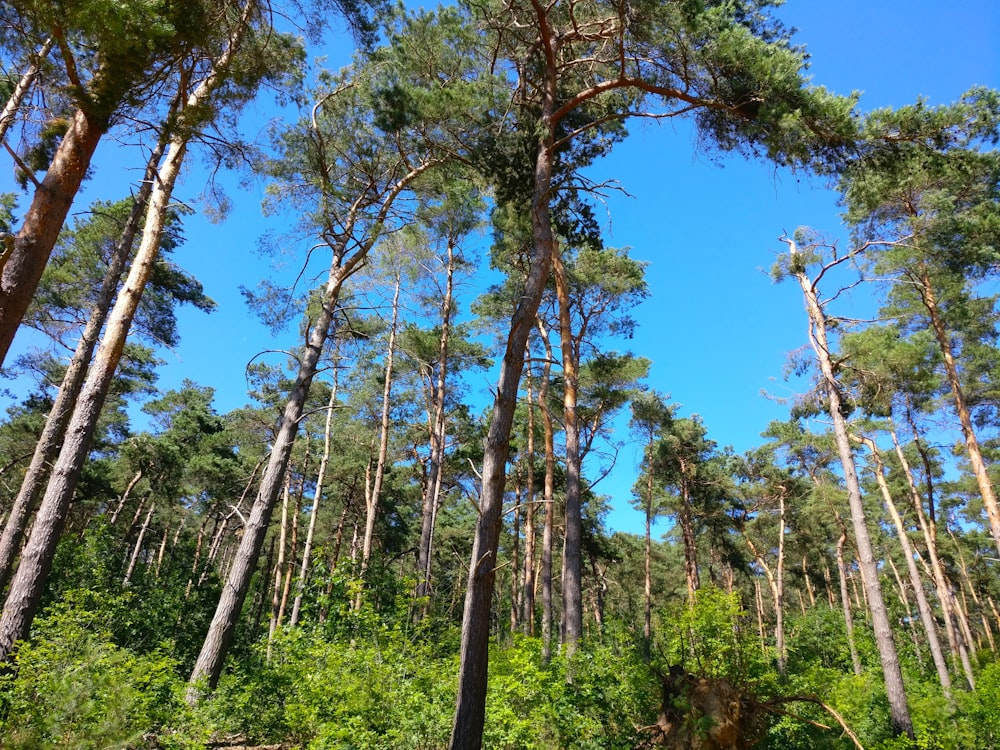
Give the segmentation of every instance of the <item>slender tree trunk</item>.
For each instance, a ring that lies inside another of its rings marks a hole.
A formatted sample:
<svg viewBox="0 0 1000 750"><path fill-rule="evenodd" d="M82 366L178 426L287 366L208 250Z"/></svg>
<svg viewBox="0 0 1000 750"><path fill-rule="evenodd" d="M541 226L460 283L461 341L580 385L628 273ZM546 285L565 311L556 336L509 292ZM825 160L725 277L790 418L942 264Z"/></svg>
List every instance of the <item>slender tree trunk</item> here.
<svg viewBox="0 0 1000 750"><path fill-rule="evenodd" d="M546 358L538 398L538 404L542 415L544 440L544 457L545 467L543 491L544 501L544 512L541 566L542 606L542 661L548 664L552 653L552 626L554 619L553 590L553 553L555 510L554 504L555 470L554 428L551 412L548 406L548 392L551 376L552 350L546 333L539 320L538 324L546 354Z"/></svg>
<svg viewBox="0 0 1000 750"><path fill-rule="evenodd" d="M143 472L140 468L132 477L119 499L114 511L110 515L108 523L112 526L116 525L117 521L127 502L131 495L132 491L138 483L143 478Z"/></svg>
<svg viewBox="0 0 1000 750"><path fill-rule="evenodd" d="M565 521L562 580L563 636L567 657L572 655L582 635L583 623L582 580L582 510L580 486L581 463L580 442L580 430L577 415L579 355L572 329L568 282L565 268L557 253L553 253L552 263L558 302L563 375L563 404L566 459Z"/></svg>
<svg viewBox="0 0 1000 750"><path fill-rule="evenodd" d="M316 483L310 513L310 519L303 551L302 561L298 578L297 587L289 622L289 626L294 628L298 623L303 595L307 581L317 517L331 450L331 430L333 413L336 405L338 386L336 369L334 369L333 384L325 418L323 451L318 469Z"/></svg>
<svg viewBox="0 0 1000 750"><path fill-rule="evenodd" d="M512 538L510 568L511 572L510 589L511 596L510 613L510 632L512 636L517 633L519 626L519 589L518 573L520 566L519 554L520 550L520 531L521 487L515 487L513 492L515 505L512 510Z"/></svg>
<svg viewBox="0 0 1000 750"><path fill-rule="evenodd" d="M274 571L272 591L271 610L269 621L267 656L267 663L271 660L273 640L278 626L282 576L285 567L286 547L288 524L288 510L290 495L289 479L286 475L282 497L282 508L277 547L277 559L274 564Z"/></svg>
<svg viewBox="0 0 1000 750"><path fill-rule="evenodd" d="M768 582L774 604L775 618L775 646L777 654L777 667L780 674L785 675L787 660L787 651L785 643L784 622L784 538L785 514L784 493L780 493L778 498L779 502L779 535L776 571L772 571L763 555L749 537L745 537L748 547L759 565L764 572Z"/></svg>
<svg viewBox="0 0 1000 750"><path fill-rule="evenodd" d="M767 654L767 642L764 623L764 609L762 592L758 576L753 578L755 597L755 607L757 618L758 629L761 651L763 654Z"/></svg>
<svg viewBox="0 0 1000 750"><path fill-rule="evenodd" d="M169 526L165 525L160 545L158 549L156 560L156 565L154 573L154 578L159 579L161 568L167 545L167 540L169 536ZM178 527L178 534L180 530L180 526ZM181 523L183 524L183 519Z"/></svg>
<svg viewBox="0 0 1000 750"><path fill-rule="evenodd" d="M839 578L842 608L845 622L845 628L854 674L861 675L862 669L854 635L854 627L850 596L848 591L847 574L844 553L844 547L847 540L847 532L841 523L842 532L837 542L836 549L837 566ZM838 522L840 521L838 514Z"/></svg>
<svg viewBox="0 0 1000 750"><path fill-rule="evenodd" d="M308 335L306 346L301 354L295 381L290 391L261 482L225 585L200 653L189 680L186 700L190 705L198 702L203 684L212 690L217 684L259 556L274 507L277 500L312 380L316 373L320 357L330 332L343 283L359 266L378 237L370 236L353 247L349 258L347 253L358 218L363 194L353 206L339 246L331 248L334 256L320 311ZM431 166L431 162L424 162L414 167L387 190L371 223L380 227L386 220L393 203L400 193Z"/></svg>
<svg viewBox="0 0 1000 750"><path fill-rule="evenodd" d="M690 486L687 474L686 462L682 458L680 462L681 484L681 504L678 518L681 527L684 550L685 572L689 603L694 601L695 593L700 587L700 581L697 558L697 546L690 497Z"/></svg>
<svg viewBox="0 0 1000 750"><path fill-rule="evenodd" d="M438 349L437 380L432 399L433 415L430 444L431 448L429 473L423 500L421 534L418 552L418 585L416 593L418 597L428 597L431 591L431 563L433 551L433 539L444 474L444 454L446 445L446 402L448 362L451 320L453 310L454 260L454 245L450 240L447 247L447 260L445 293L441 308L441 332ZM425 612L429 610L429 602L422 607Z"/></svg>
<svg viewBox="0 0 1000 750"><path fill-rule="evenodd" d="M555 72L553 67L545 78L541 119L541 135L537 150L532 207L533 254L529 273L514 314L501 365L492 415L484 447L483 476L480 512L475 531L463 616L457 701L450 746L451 750L479 750L481 746L485 715L490 614L495 582L496 558L502 522L502 510L510 436L524 360L525 347L548 279L555 243L551 223L549 207L554 160L553 116L557 92Z"/></svg>
<svg viewBox="0 0 1000 750"><path fill-rule="evenodd" d="M65 432L81 389L101 330L106 320L120 280L132 251L135 237L146 209L158 165L165 147L162 141L151 154L147 164L145 174L131 212L113 252L93 309L64 375L57 396L35 448L32 458L6 522L0 542L0 591L4 590L13 570L13 565L20 548L25 528L43 490L52 464L62 444ZM130 491L141 476L141 470L126 489L117 512L110 519L112 526Z"/></svg>
<svg viewBox="0 0 1000 750"><path fill-rule="evenodd" d="M936 624L926 596L915 558L915 554L906 529L897 509L884 474L884 463L876 445L872 439L861 436L857 439L868 448L874 465L873 470L887 509L896 529L898 538L903 551L911 586L915 594L918 610L941 687L946 699L951 700L951 680L938 637Z"/></svg>
<svg viewBox="0 0 1000 750"><path fill-rule="evenodd" d="M122 582L123 587L128 587L142 549L142 545L152 517L155 509L155 503L151 503L149 507L135 543L125 575Z"/></svg>
<svg viewBox="0 0 1000 750"><path fill-rule="evenodd" d="M5 141L7 133L24 101L32 87L41 67L41 62L47 57L53 46L53 41L50 37L42 45L37 52L31 54L29 64L8 99L0 115L0 142Z"/></svg>
<svg viewBox="0 0 1000 750"><path fill-rule="evenodd" d="M533 396L530 376L526 381L527 399L527 425L526 456L527 470L525 494L526 501L525 505L526 511L524 541L525 546L522 585L522 621L524 634L533 637L535 633L535 489L534 479L535 465L534 433L535 429Z"/></svg>
<svg viewBox="0 0 1000 750"><path fill-rule="evenodd" d="M647 467L647 477L645 511L644 540L644 624L643 635L647 648L651 643L652 632L651 627L652 599L651 568L651 556L652 552L651 539L651 531L653 511L653 476L651 468ZM651 450L652 444L651 441L647 450Z"/></svg>
<svg viewBox="0 0 1000 750"><path fill-rule="evenodd" d="M816 604L815 592L811 582L807 566L807 556L803 554L802 562L803 579L805 583L810 603L810 608L815 608Z"/></svg>
<svg viewBox="0 0 1000 750"><path fill-rule="evenodd" d="M861 492L842 408L839 386L834 370L826 329L826 317L818 298L815 286L800 270L795 275L799 282L805 298L810 321L810 342L814 350L823 375L836 443L846 485L863 581L886 686L892 723L897 732L914 738L914 730L907 703L906 693L892 631L882 592L863 505ZM790 252L793 256L798 252L795 244L788 240Z"/></svg>
<svg viewBox="0 0 1000 750"><path fill-rule="evenodd" d="M373 536L387 460L390 425L392 380L399 307L398 303L401 287L401 274L397 271L395 279L394 293L392 303L392 312L385 364L385 375L380 425L378 453L372 488L366 504L366 523L362 551L361 573L362 577L367 570L372 552ZM355 604L360 607L361 597L360 590Z"/></svg>
<svg viewBox="0 0 1000 750"><path fill-rule="evenodd" d="M893 427L890 431L896 454L900 462L909 492L909 497L924 538L936 591L941 609L950 651L954 660L959 661L962 665L967 684L971 688L974 684L974 679L969 658L963 642L957 631L955 619L955 609L951 587L947 579L937 550L936 531L929 523L923 509L923 505L909 463Z"/></svg>
<svg viewBox="0 0 1000 750"><path fill-rule="evenodd" d="M927 269L924 266L921 270L918 288L942 356L947 378L952 394L953 404L960 423L970 464L986 509L991 533L998 552L1000 552L1000 507L974 428L954 357L951 340L942 318Z"/></svg>

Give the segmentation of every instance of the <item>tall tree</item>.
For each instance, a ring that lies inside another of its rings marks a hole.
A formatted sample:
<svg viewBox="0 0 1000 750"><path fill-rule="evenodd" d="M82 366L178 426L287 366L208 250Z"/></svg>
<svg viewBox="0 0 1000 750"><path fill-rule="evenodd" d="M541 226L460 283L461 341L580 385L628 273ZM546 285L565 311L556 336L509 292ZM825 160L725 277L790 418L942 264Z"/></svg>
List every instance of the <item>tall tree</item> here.
<svg viewBox="0 0 1000 750"><path fill-rule="evenodd" d="M666 404L663 396L654 392L648 392L634 398L631 404L632 416L630 425L644 439L643 470L633 491L637 504L641 506L644 516L644 597L645 603L643 636L648 642L652 636L652 586L651 565L652 549L651 530L656 517L663 511L662 494L658 492L660 486L654 477L654 454L656 438L672 419L673 409Z"/></svg>
<svg viewBox="0 0 1000 750"><path fill-rule="evenodd" d="M907 326L921 326L933 334L953 406L964 440L966 453L983 502L994 543L1000 552L1000 505L975 428L969 389L974 388L975 352L995 360L996 320L993 300L979 296L976 282L995 272L1000 233L1000 154L984 145L1000 137L1000 92L974 88L953 105L932 108L921 102L895 111L879 110L867 117L865 129L869 144L844 172L841 184L850 220L860 240L876 240L882 243L875 265L881 274L895 278L886 311Z"/></svg>
<svg viewBox="0 0 1000 750"><path fill-rule="evenodd" d="M816 244L805 252L800 250L797 241L786 237L782 239L789 245L787 269L798 281L804 297L809 321L809 339L822 375L822 384L826 397L827 410L833 422L834 434L848 495L855 540L862 570L863 583L883 672L893 725L897 732L913 737L914 731L891 625L883 596L855 463L851 447L845 412L849 407L844 403L835 369L834 354L828 335L829 318L819 294L819 283L826 274L864 251L866 246L856 247L850 253L839 255L834 252L832 259L819 259ZM822 263L815 277L811 279L806 272L810 259Z"/></svg>
<svg viewBox="0 0 1000 750"><path fill-rule="evenodd" d="M209 108L214 92L223 85L230 66L240 51L257 8L253 2L248 2L228 29L226 41L215 54L190 60L189 65L202 76L197 86L184 99L184 106L170 135L170 144L151 194L141 243L124 284L108 319L103 340L98 350L86 384L80 394L67 430L67 436L52 472L29 539L0 616L0 659L9 659L16 641L27 636L47 578L70 503L88 453L99 415L123 351L130 327L157 260L171 195L190 140Z"/></svg>
<svg viewBox="0 0 1000 750"><path fill-rule="evenodd" d="M306 119L281 135L281 155L267 166L277 182L271 193L283 208L290 202L305 211L299 227L331 252L328 278L309 313L305 345L297 357L296 377L287 399L234 562L190 680L188 702L198 701L203 684L215 688L256 566L318 362L340 307L340 294L345 282L363 265L370 250L389 227L397 225L409 192L421 176L467 150L468 129L459 128L454 119L481 104L480 92L487 83L469 75L471 62L467 53L471 39L455 10L443 9L436 14L422 14L400 20L387 45L338 77L330 76Z"/></svg>
<svg viewBox="0 0 1000 750"><path fill-rule="evenodd" d="M724 149L763 152L781 162L793 162L829 153L854 137L855 127L849 115L854 103L804 85L802 53L790 46L785 30L765 12L770 3L754 0L721 6L671 2L646 2L624 5L593 0L573 3L506 2L475 6L476 21L485 27L494 60L503 60L517 84L515 101L526 124L516 132L536 134L537 142L514 141L520 161L508 155L491 160L506 173L497 176L504 185L518 184L524 212L531 217L532 246L523 288L504 349L485 449L482 494L464 608L458 697L451 741L452 750L479 749L485 716L489 627L501 523L508 445L527 339L545 288L556 245L550 206L559 194L556 175L570 185L574 169L609 146L609 123L644 114L667 118L693 113L704 134ZM560 159L570 155L574 161L568 170L560 171Z"/></svg>

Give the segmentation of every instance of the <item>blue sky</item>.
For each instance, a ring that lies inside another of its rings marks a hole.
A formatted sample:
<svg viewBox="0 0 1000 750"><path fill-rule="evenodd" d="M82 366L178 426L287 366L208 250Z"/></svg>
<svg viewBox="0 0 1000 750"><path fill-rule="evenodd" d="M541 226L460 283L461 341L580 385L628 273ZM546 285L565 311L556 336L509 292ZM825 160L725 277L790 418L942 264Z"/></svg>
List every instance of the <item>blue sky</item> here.
<svg viewBox="0 0 1000 750"><path fill-rule="evenodd" d="M637 310L638 332L625 347L654 361L649 386L672 395L684 414L700 413L712 439L742 451L760 442L759 435L770 420L786 417L786 407L761 395L792 396L795 388L781 379L786 353L805 345L805 316L796 286L774 286L766 273L778 248L777 236L803 225L838 233L839 222L836 196L815 180L767 165L697 152L687 123L633 123L630 137L592 171L594 179L617 179L632 197L612 193L606 203L607 244L631 247L633 257L648 261L649 299ZM838 93L862 90L861 109L903 105L923 95L933 104L951 103L973 84L1000 87L1000 6L996 0L890 2L886 0L791 0L778 11L810 53L813 81ZM238 287L253 287L261 278L298 272L293 260L277 271L255 253L259 238L270 227L260 212L261 185L244 190L227 178L234 207L226 221L213 225L197 215L186 223L187 244L177 252L174 260L199 278L220 307L212 316L186 310L180 314L181 346L161 355L167 362L160 379L161 388L177 387L185 377L217 389L216 407L221 413L246 403L245 365L263 350L292 346L293 331L275 340L248 314ZM94 197L118 197L138 178L138 169L123 168L116 145L109 140L97 151L95 177L73 209L82 212ZM627 506L638 457L626 448L613 475L597 489L612 496L617 510L608 519L614 528L639 531L642 519ZM197 209L205 176L193 163L175 194ZM247 138L262 133L271 114L263 103L252 109L244 127ZM343 50L331 49L329 64L337 64ZM0 189L10 189L10 172L7 167ZM626 439L623 421L615 438Z"/></svg>

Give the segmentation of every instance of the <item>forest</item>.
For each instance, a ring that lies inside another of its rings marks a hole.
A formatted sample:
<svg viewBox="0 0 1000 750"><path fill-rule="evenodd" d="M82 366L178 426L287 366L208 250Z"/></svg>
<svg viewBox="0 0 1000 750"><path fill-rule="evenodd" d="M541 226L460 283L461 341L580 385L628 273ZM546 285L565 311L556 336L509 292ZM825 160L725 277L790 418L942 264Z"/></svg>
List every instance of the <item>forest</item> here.
<svg viewBox="0 0 1000 750"><path fill-rule="evenodd" d="M376 0L15 0L0 6L0 129L6 178L0 185L0 526L0 747L15 749L260 750L423 749L959 750L1000 748L1000 499L1000 308L1000 92L971 81L952 100L866 109L861 93L837 94L810 72L811 58L772 0L467 0L428 9ZM760 425L756 447L737 452L713 425L653 383L650 369L663 352L633 351L641 304L667 292L723 303L707 271L694 288L663 290L649 282L649 248L615 247L609 229L619 185L595 171L643 127L690 128L692 153L765 167L834 190L839 205L826 227L773 226L772 292L794 298L800 339L788 353L782 417ZM232 236L245 265L272 264L241 292L245 331L267 331L241 369L249 400L232 409L198 376L220 365L229 342L215 340L176 388L158 383L171 351L220 305L178 260L189 250L214 262L199 216L226 228L241 183L262 186L253 248ZM608 518L629 507L639 533L616 528Z"/></svg>

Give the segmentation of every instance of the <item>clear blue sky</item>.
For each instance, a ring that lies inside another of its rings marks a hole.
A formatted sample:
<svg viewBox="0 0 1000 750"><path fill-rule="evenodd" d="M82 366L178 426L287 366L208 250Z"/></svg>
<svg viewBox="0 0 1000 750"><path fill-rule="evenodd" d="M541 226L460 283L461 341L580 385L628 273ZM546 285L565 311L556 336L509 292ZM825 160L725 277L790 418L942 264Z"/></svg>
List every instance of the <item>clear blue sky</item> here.
<svg viewBox="0 0 1000 750"><path fill-rule="evenodd" d="M612 195L607 204L608 244L632 247L632 256L649 261L648 278L651 295L638 311L639 330L627 348L654 360L650 385L671 395L685 414L701 414L713 440L741 451L755 445L769 420L785 418L787 408L760 395L765 390L780 397L793 394L781 377L786 353L805 344L805 317L796 288L773 285L767 275L781 232L803 225L838 232L837 197L809 178L728 157L719 162L694 150L694 140L686 124L633 123L629 139L593 171L594 178L618 180L632 197ZM1000 2L993 0L891 2L886 0L791 0L779 10L779 16L799 30L796 39L810 51L813 81L839 93L862 90L861 109L900 105L924 95L932 104L951 103L972 85L1000 86ZM180 314L182 343L175 351L161 353L168 363L159 379L162 389L177 387L185 377L215 388L220 413L247 403L244 367L259 351L293 346L292 331L276 341L247 313L238 286L253 286L265 275L278 275L253 253L268 224L260 214L260 185L250 190L231 189L234 209L227 220L216 225L194 216L186 222L187 242L174 259L201 280L220 308L210 316L187 310ZM116 164L114 143L107 142L98 149L94 181L73 209L81 212L94 197L119 197L139 176ZM639 531L642 519L627 506L638 457L626 448L613 475L598 490L614 497L616 508L609 521L614 528ZM204 185L203 171L192 167L175 194L197 208ZM248 117L245 136L254 137L270 115L262 103ZM292 260L284 273L297 272Z"/></svg>

